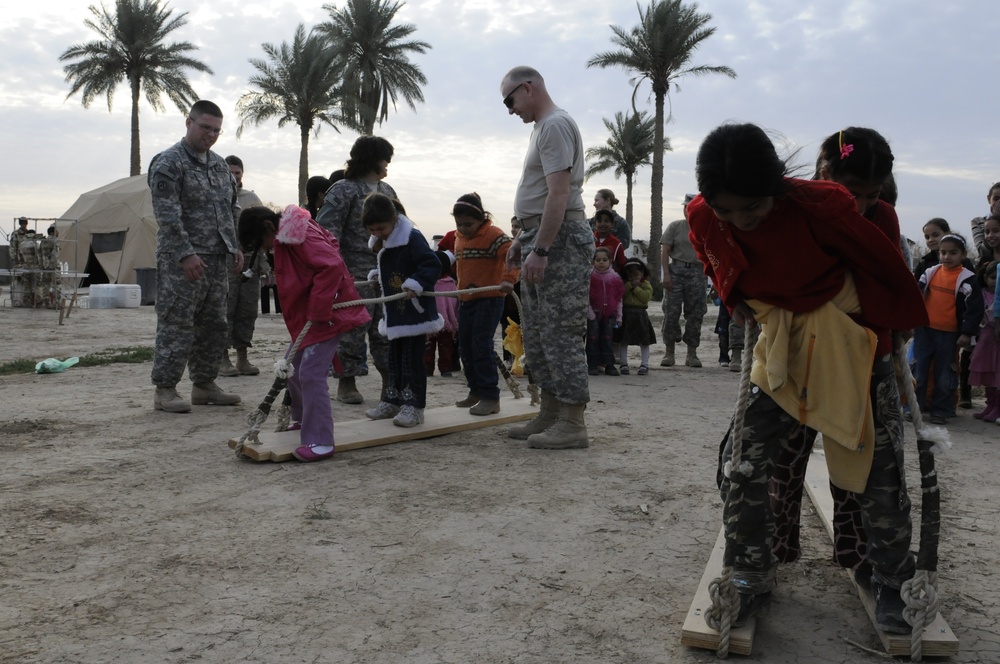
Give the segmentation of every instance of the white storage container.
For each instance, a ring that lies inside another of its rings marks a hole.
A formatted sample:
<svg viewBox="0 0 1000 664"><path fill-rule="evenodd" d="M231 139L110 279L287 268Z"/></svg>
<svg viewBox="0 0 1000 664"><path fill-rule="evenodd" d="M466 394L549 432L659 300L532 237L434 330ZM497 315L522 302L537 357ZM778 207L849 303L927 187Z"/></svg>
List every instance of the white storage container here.
<svg viewBox="0 0 1000 664"><path fill-rule="evenodd" d="M88 309L112 309L117 308L118 304L117 294L115 290L115 285L111 284L99 284L90 286Z"/></svg>
<svg viewBox="0 0 1000 664"><path fill-rule="evenodd" d="M122 308L139 308L141 300L141 289L139 285L133 284L116 284L117 307Z"/></svg>

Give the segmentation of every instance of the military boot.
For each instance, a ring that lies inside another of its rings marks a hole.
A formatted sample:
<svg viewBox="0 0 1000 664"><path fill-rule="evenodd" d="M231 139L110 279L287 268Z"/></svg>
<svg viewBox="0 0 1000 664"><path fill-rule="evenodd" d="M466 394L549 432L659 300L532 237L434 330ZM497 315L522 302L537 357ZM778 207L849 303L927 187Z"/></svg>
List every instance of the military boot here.
<svg viewBox="0 0 1000 664"><path fill-rule="evenodd" d="M585 448L589 446L588 434L584 420L584 412L587 404L562 404L558 422L544 431L530 436L527 440L528 447L542 449L570 449Z"/></svg>
<svg viewBox="0 0 1000 664"><path fill-rule="evenodd" d="M671 342L667 342L665 345L665 353L659 365L665 367L673 366L675 363L675 344Z"/></svg>
<svg viewBox="0 0 1000 664"><path fill-rule="evenodd" d="M687 346L687 353L685 361L685 365L689 367L696 368L702 367L702 363L697 356L697 348L692 346Z"/></svg>
<svg viewBox="0 0 1000 664"><path fill-rule="evenodd" d="M220 376L229 377L234 377L240 375L240 371L232 365L228 350L227 348L222 357L222 361L218 372Z"/></svg>
<svg viewBox="0 0 1000 664"><path fill-rule="evenodd" d="M732 357L729 364L729 372L737 372L737 373L742 371L742 356L743 348L736 348L732 350Z"/></svg>
<svg viewBox="0 0 1000 664"><path fill-rule="evenodd" d="M259 368L250 363L247 356L248 350L247 348L237 348L237 361L235 367L238 371L240 375L258 375L260 372Z"/></svg>
<svg viewBox="0 0 1000 664"><path fill-rule="evenodd" d="M508 431L508 437L520 440L527 440L529 436L539 433L556 424L560 411L560 403L553 394L542 391L540 409L537 416L523 425L511 427Z"/></svg>
<svg viewBox="0 0 1000 664"><path fill-rule="evenodd" d="M191 403L197 405L235 405L241 403L241 399L238 395L224 392L213 380L208 382L194 383L192 389Z"/></svg>
<svg viewBox="0 0 1000 664"><path fill-rule="evenodd" d="M359 404L363 403L363 397L356 387L355 377L343 377L338 380L337 397L341 402L348 404Z"/></svg>
<svg viewBox="0 0 1000 664"><path fill-rule="evenodd" d="M180 397L175 387L156 387L154 398L154 409L174 413L185 413L191 411L191 404Z"/></svg>

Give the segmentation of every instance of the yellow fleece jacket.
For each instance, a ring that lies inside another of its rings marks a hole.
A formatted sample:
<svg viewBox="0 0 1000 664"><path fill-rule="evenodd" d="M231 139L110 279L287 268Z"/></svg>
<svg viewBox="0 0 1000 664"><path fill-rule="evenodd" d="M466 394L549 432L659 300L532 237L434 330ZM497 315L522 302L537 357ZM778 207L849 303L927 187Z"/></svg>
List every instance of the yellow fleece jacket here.
<svg viewBox="0 0 1000 664"><path fill-rule="evenodd" d="M875 333L852 320L847 314L860 312L859 298L849 272L843 288L836 297L812 312L798 314L754 300L748 301L763 329L755 348L751 380L773 399L788 414L824 435L824 448L832 483L846 490L863 493L870 472L875 440L870 395L870 383L877 339Z"/></svg>

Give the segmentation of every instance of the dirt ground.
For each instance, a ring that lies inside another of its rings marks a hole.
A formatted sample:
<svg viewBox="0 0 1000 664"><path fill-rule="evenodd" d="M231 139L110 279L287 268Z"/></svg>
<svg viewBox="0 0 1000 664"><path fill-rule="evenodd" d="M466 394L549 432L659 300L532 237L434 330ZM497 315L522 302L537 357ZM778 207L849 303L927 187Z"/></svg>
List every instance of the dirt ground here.
<svg viewBox="0 0 1000 664"><path fill-rule="evenodd" d="M714 485L716 452L735 397L738 375L717 367L711 321L706 321L703 369L659 368L660 345L649 375L623 377L591 377L590 449L558 452L532 450L503 436L505 426L350 452L318 464L254 462L237 460L224 442L246 430L244 415L265 396L271 376L220 378L224 387L243 395L243 407L197 407L187 416L154 412L148 364L71 369L61 374L0 377L0 448L3 452L0 523L0 662L337 662L384 663L713 662L715 653L680 646L681 625L720 527L721 503ZM938 462L943 498L940 580L944 615L962 642L956 662L1000 662L1000 541L996 498L1000 426L974 421L965 410L950 427L955 448ZM846 663L883 661L846 641L877 649L878 640L845 574L828 563L830 544L808 502L804 519L805 559L781 569L775 601L758 628L752 661ZM62 327L53 312L0 308L0 359L64 357L116 346L151 345L156 321L151 307L76 311ZM288 341L280 317L261 317L251 359L268 368ZM465 390L457 377L429 379L428 407L449 407ZM337 420L363 419L363 407L334 403ZM372 397L377 377L362 380L362 393Z"/></svg>

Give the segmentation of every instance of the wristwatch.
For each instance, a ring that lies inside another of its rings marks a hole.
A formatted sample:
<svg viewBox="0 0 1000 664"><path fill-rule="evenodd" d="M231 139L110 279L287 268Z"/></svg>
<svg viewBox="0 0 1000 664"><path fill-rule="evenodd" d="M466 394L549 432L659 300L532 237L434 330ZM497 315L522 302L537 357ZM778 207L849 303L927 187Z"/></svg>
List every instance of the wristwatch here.
<svg viewBox="0 0 1000 664"><path fill-rule="evenodd" d="M542 257L547 257L549 253L549 250L541 247L537 246L532 249L532 252Z"/></svg>

